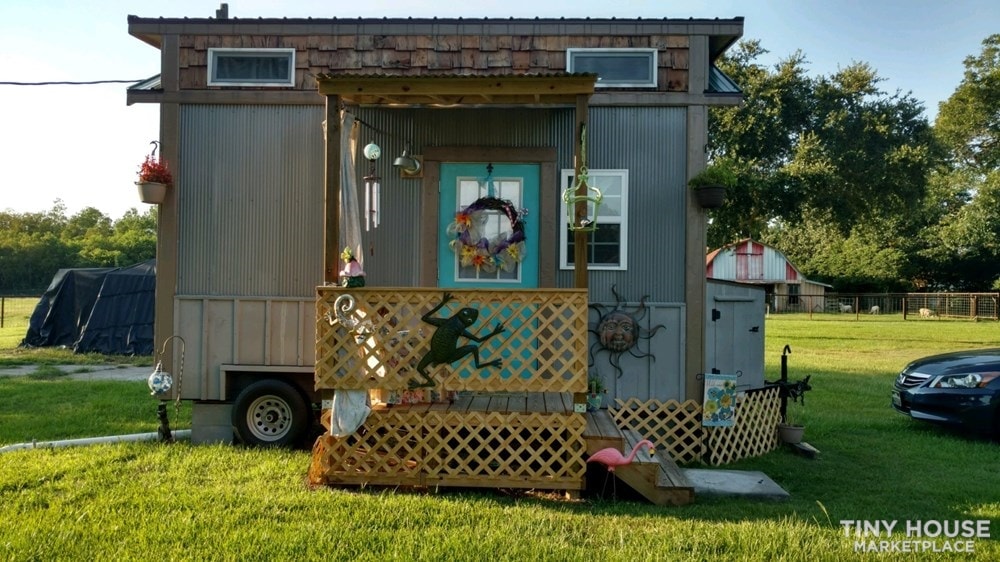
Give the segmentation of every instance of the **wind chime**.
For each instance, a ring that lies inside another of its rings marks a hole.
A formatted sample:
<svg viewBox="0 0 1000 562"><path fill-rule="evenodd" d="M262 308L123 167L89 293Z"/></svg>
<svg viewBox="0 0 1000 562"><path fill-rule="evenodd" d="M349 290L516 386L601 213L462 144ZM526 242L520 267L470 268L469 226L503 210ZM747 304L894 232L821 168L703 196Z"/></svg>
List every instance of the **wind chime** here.
<svg viewBox="0 0 1000 562"><path fill-rule="evenodd" d="M369 174L363 177L365 185L365 230L369 231L377 227L379 222L380 207L379 192L380 187L379 183L381 178L377 175L376 168L376 161L381 155L381 150L377 144L372 142L364 147L363 152L364 156L369 162Z"/></svg>

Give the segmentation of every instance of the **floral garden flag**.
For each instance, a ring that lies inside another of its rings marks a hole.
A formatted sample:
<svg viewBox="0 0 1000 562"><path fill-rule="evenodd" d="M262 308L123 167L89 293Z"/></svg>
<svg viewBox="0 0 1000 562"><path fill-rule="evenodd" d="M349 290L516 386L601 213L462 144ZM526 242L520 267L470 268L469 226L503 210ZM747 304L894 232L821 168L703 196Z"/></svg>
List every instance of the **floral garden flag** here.
<svg viewBox="0 0 1000 562"><path fill-rule="evenodd" d="M734 425L734 413L736 401L736 375L708 373L704 375L705 389L703 407L703 427L730 427Z"/></svg>

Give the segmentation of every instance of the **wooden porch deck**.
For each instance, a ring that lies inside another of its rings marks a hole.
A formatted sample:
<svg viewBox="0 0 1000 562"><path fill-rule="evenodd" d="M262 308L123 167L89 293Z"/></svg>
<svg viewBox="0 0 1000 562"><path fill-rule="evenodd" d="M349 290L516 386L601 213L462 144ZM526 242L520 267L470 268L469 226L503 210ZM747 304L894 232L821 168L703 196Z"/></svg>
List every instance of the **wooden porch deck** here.
<svg viewBox="0 0 1000 562"><path fill-rule="evenodd" d="M602 448L611 447L628 452L641 438L636 432L619 430L606 410L582 413L575 410L573 393L502 392L498 393L461 395L451 402L396 405L376 404L369 419L357 434L340 439L325 434L316 444L324 450L314 456L314 473L322 475L322 483L337 485L389 485L557 489L573 492L586 490L586 457ZM617 477L657 505L682 505L693 501L693 487L666 454L640 453L631 465L617 468Z"/></svg>

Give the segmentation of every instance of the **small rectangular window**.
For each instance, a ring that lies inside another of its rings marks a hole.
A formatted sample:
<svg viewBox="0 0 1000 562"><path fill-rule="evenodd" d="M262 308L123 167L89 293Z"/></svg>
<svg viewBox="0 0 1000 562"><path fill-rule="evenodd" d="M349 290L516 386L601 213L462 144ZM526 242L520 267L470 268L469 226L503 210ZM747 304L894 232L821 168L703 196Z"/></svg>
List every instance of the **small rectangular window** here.
<svg viewBox="0 0 1000 562"><path fill-rule="evenodd" d="M588 233L588 270L627 270L628 197L628 170L604 169L590 169L588 173L587 184L600 190L603 197L598 213L596 230ZM569 230L565 220L567 214L566 203L561 201L560 206L560 269L574 269L575 233ZM561 185L564 190L575 184L574 169L563 169L561 173ZM588 214L593 213L590 207Z"/></svg>
<svg viewBox="0 0 1000 562"><path fill-rule="evenodd" d="M626 48L615 49L567 48L567 71L578 73L594 73L598 74L597 88L607 87L628 88L655 88L657 84L657 51L653 49Z"/></svg>
<svg viewBox="0 0 1000 562"><path fill-rule="evenodd" d="M285 87L294 85L295 49L228 49L210 48L208 60L208 85L221 86L280 86Z"/></svg>

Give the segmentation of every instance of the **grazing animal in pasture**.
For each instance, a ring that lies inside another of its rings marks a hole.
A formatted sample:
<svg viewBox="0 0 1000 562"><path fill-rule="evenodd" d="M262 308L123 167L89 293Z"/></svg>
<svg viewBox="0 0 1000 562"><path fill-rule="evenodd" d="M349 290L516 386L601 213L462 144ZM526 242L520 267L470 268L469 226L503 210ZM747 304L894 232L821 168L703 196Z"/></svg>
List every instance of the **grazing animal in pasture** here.
<svg viewBox="0 0 1000 562"><path fill-rule="evenodd" d="M842 313L851 313L852 311L852 305L846 304L840 304L839 306L841 314Z"/></svg>
<svg viewBox="0 0 1000 562"><path fill-rule="evenodd" d="M931 309L927 308L920 308L918 312L919 312L919 316L922 318L930 318L936 315L934 313Z"/></svg>
<svg viewBox="0 0 1000 562"><path fill-rule="evenodd" d="M877 305L873 305L870 309L869 313L873 315L877 315L880 314L880 307Z"/></svg>

